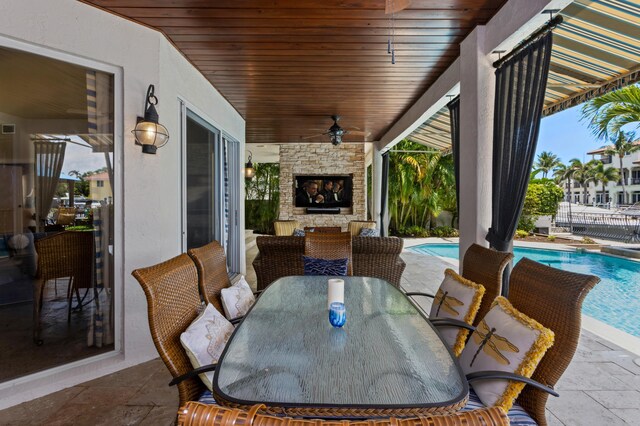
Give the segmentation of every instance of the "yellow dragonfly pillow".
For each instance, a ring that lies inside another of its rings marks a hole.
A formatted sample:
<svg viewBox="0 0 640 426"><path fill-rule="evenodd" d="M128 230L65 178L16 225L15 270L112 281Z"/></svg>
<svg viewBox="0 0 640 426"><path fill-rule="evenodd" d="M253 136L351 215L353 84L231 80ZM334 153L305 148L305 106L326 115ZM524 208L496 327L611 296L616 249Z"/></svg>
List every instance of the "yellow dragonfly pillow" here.
<svg viewBox="0 0 640 426"><path fill-rule="evenodd" d="M493 303L490 310L478 325L459 358L460 364L465 374L481 371L501 371L512 372L530 378L547 350L553 345L554 333L537 322L515 309L506 298L499 296ZM488 380L486 381L475 381L472 386L479 398L485 406L498 406L507 411L512 407L513 403L526 384L505 380Z"/></svg>
<svg viewBox="0 0 640 426"><path fill-rule="evenodd" d="M445 270L445 277L436 294L433 302L429 316L431 318L453 318L471 324L474 320L480 306L485 289L482 285L473 282L462 277L451 269ZM452 348L455 355L458 356L464 347L469 331L458 327L442 326L438 328L444 341Z"/></svg>

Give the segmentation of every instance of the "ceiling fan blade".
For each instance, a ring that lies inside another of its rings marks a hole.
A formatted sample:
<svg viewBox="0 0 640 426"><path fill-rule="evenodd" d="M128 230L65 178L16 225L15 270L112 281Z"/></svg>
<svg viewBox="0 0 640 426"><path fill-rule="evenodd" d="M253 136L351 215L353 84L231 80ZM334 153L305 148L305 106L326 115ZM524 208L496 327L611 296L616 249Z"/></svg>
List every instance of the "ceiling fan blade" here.
<svg viewBox="0 0 640 426"><path fill-rule="evenodd" d="M411 2L410 0L385 0L385 14L387 14L396 13L405 9L409 6L410 6Z"/></svg>
<svg viewBox="0 0 640 426"><path fill-rule="evenodd" d="M370 132L360 131L348 131L345 133L349 135L360 136L364 136L366 137L370 135L371 134Z"/></svg>
<svg viewBox="0 0 640 426"><path fill-rule="evenodd" d="M301 136L300 139L303 140L311 139L320 137L326 135L326 133L318 133L320 134L316 134L308 136Z"/></svg>

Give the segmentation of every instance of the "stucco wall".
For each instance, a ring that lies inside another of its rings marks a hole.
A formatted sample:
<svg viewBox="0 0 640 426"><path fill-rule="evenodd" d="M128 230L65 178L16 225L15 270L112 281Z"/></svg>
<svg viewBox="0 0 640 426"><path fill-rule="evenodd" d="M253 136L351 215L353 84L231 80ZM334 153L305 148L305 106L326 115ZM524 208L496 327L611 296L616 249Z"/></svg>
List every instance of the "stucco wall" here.
<svg viewBox="0 0 640 426"><path fill-rule="evenodd" d="M346 143L336 146L327 143L293 144L280 145L280 220L294 219L299 221L302 227L307 226L341 226L345 232L349 220L364 220L366 216L365 171L365 161L364 144ZM293 198L294 190L293 179L294 175L348 175L353 174L353 206L350 214L305 214L305 208L295 208Z"/></svg>
<svg viewBox="0 0 640 426"><path fill-rule="evenodd" d="M145 297L138 283L131 275L132 270L164 260L181 253L181 171L180 106L179 99L183 99L196 108L217 127L239 141L244 151L244 120L218 92L174 49L160 33L73 0L3 0L0 4L0 45L16 48L25 48L24 41L30 45L26 50L72 61L82 58L112 67L119 73L123 85L115 96L121 125L116 127L115 179L116 211L116 243L115 250L116 272L116 327L120 335L120 352L48 371L0 385L0 409L30 399L148 360L157 356L149 334ZM141 153L140 147L135 145L130 130L134 127L136 118L143 114L146 90L149 84L154 84L159 102L157 106L161 121L170 132L171 140L154 156Z"/></svg>

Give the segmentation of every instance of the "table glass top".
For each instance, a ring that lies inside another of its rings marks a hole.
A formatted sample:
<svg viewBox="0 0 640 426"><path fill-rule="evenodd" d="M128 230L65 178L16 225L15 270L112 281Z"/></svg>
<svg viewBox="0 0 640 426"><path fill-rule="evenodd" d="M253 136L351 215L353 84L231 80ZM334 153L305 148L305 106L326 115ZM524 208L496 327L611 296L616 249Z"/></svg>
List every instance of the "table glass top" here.
<svg viewBox="0 0 640 426"><path fill-rule="evenodd" d="M327 277L295 277L281 278L266 289L236 331L219 362L214 381L215 391L228 400L244 404L259 402L276 405L387 406L428 406L461 400L466 394L467 388L450 353L431 326L408 299L396 288L380 278L344 277L347 320L343 328L333 328L328 321L327 298Z"/></svg>

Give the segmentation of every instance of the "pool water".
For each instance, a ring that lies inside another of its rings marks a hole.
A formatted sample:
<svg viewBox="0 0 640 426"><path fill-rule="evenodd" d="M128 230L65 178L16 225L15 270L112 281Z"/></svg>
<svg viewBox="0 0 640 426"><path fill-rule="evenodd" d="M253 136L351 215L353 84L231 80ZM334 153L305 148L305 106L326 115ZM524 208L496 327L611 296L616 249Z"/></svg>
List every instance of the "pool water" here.
<svg viewBox="0 0 640 426"><path fill-rule="evenodd" d="M583 313L612 326L640 338L640 262L623 259L598 253L514 247L514 264L523 257L563 270L599 276L602 280L590 292L585 299L583 306ZM409 248L410 251L436 256L458 259L459 252L458 244L426 244Z"/></svg>

